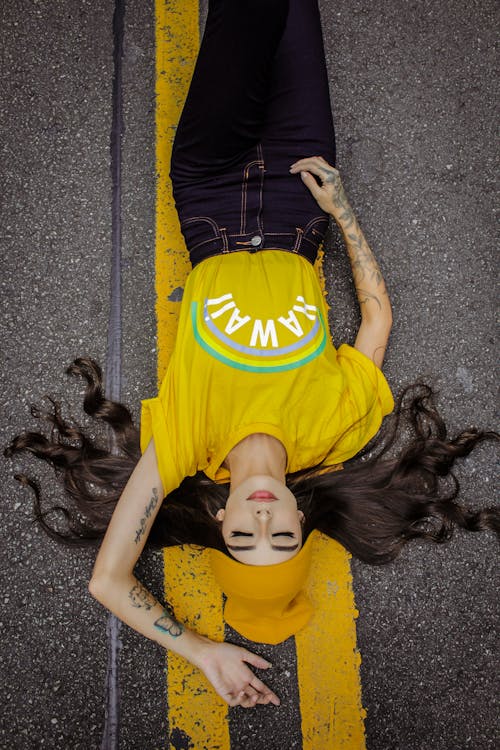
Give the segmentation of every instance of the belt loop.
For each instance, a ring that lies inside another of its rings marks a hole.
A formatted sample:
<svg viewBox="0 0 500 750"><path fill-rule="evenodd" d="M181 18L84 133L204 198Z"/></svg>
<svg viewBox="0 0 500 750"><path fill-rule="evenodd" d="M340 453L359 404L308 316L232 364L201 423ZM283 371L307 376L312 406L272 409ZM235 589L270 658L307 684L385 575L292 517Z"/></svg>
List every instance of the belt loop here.
<svg viewBox="0 0 500 750"><path fill-rule="evenodd" d="M296 239L292 252L297 253L298 253L301 245L303 233L304 233L303 229L296 227L297 235Z"/></svg>

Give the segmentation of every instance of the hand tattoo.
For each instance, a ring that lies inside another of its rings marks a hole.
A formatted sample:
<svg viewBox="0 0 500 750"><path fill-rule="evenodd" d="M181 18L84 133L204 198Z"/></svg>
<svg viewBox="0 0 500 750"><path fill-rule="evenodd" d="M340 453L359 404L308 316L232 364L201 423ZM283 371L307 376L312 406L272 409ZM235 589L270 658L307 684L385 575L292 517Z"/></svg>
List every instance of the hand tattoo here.
<svg viewBox="0 0 500 750"><path fill-rule="evenodd" d="M147 521L150 517L154 510L158 502L159 497L157 488L153 488L152 492L152 496L144 511L144 514L140 520L140 524L135 533L135 542L137 545L140 541L146 529Z"/></svg>
<svg viewBox="0 0 500 750"><path fill-rule="evenodd" d="M129 592L129 598L133 607L138 608L143 608L149 611L156 604L156 600L154 598L140 582L137 582Z"/></svg>
<svg viewBox="0 0 500 750"><path fill-rule="evenodd" d="M167 604L161 616L154 622L154 626L159 630L168 634L172 637L175 638L181 635L184 630L184 626L176 619L171 606Z"/></svg>
<svg viewBox="0 0 500 750"><path fill-rule="evenodd" d="M321 171L327 175L324 179L325 182L333 184L339 189L342 189L342 185L339 174L331 169L323 167L320 167Z"/></svg>

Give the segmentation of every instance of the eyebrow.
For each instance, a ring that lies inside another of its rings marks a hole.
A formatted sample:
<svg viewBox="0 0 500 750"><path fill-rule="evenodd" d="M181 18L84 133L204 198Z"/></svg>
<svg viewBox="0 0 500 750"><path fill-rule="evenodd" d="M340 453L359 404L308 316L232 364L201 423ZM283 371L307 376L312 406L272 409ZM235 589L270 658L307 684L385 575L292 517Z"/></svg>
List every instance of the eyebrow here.
<svg viewBox="0 0 500 750"><path fill-rule="evenodd" d="M299 545L295 544L296 545L291 546L271 545L271 549L274 551L292 551L297 549ZM256 549L256 545L248 546L240 546L226 545L227 549L231 550L244 551L251 551Z"/></svg>

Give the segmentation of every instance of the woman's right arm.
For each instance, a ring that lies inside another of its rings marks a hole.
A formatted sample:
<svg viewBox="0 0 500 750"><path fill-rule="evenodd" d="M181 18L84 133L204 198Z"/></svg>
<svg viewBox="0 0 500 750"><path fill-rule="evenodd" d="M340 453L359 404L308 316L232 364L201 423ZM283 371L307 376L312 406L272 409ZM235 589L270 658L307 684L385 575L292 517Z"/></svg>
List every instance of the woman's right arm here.
<svg viewBox="0 0 500 750"><path fill-rule="evenodd" d="M279 703L277 696L260 681L249 668L247 662L258 668L267 668L270 664L260 657L232 644L214 642L184 627L169 609L161 605L133 574L134 569L163 500L164 494L157 463L153 439L134 470L116 507L96 560L89 590L97 600L132 628L166 648L184 657L203 671L221 697L231 705L253 706L257 703Z"/></svg>
<svg viewBox="0 0 500 750"><path fill-rule="evenodd" d="M348 253L361 314L361 323L354 346L373 361L378 367L382 366L385 352L392 324L392 309L383 277L375 258L365 238L348 200L340 178L339 172L321 157L312 157L295 163L291 169L292 173L300 171L304 182L323 210L327 212L334 218L342 233ZM321 187L312 175L318 176L322 182Z"/></svg>

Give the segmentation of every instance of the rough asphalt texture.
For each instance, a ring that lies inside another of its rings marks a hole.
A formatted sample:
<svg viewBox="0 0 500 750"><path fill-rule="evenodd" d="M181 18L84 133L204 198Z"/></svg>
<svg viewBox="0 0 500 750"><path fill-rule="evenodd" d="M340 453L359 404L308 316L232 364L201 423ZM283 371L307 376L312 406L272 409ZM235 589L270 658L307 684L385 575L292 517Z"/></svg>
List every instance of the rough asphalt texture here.
<svg viewBox="0 0 500 750"><path fill-rule="evenodd" d="M441 407L452 431L466 425L495 426L494 327L495 271L494 232L496 87L494 47L498 5L492 0L373 0L322 0L321 6L341 169L351 199L386 275L394 305L395 323L385 369L394 390L422 375L439 387ZM73 357L87 353L105 362L110 260L110 207L109 142L112 64L112 1L3 0L1 12L1 232L2 445L23 428L33 426L28 407L47 393L62 395L72 413L79 415L81 387L62 374ZM364 702L369 750L491 750L499 746L494 661L498 577L496 544L491 534L459 535L447 546L412 544L395 564L377 570L354 562ZM86 592L94 553L62 549L37 530L31 522L31 496L12 479L13 471L26 470L41 478L48 503L59 493L50 473L26 457L1 462L1 596L2 749L89 750L100 746L106 661L105 612ZM138 414L139 400L155 393L154 242L154 17L152 0L128 0L126 16L124 101L125 115L123 194L124 398ZM167 746L163 656L159 648L124 627L121 657L121 750L150 750ZM287 700L282 709L233 710L231 724L236 750L300 749L299 716L293 696L294 650L285 648L273 686ZM347 261L334 231L328 241L327 273L334 342L352 341L358 317ZM463 496L478 508L495 500L494 450L486 445L461 465ZM161 593L161 557L149 554L141 565L143 580Z"/></svg>

